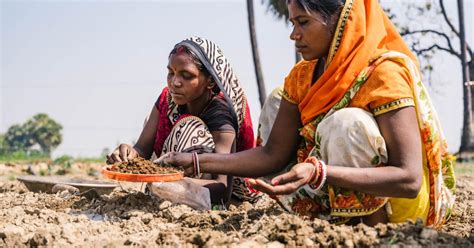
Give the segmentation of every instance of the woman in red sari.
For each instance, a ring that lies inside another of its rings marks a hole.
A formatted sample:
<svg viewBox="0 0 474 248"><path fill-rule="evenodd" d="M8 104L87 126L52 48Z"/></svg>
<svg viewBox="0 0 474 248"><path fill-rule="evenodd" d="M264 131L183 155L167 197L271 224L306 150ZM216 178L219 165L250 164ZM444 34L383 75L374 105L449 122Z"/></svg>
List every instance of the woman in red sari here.
<svg viewBox="0 0 474 248"><path fill-rule="evenodd" d="M136 145L122 144L113 151L107 158L108 163L127 161L139 156L151 160L153 153L157 156L173 151L180 152L188 152L196 158L198 153L229 153L245 150L254 147L254 138L249 110L245 95L238 79L234 73L230 64L217 45L210 41L199 37L191 37L175 45L169 56L167 83L155 104L138 140ZM239 177L235 178L217 173L205 174L196 173L193 177L194 182L209 189L212 203L227 203L230 198L232 189L234 196L241 200L253 199L251 193L247 189L245 181Z"/></svg>

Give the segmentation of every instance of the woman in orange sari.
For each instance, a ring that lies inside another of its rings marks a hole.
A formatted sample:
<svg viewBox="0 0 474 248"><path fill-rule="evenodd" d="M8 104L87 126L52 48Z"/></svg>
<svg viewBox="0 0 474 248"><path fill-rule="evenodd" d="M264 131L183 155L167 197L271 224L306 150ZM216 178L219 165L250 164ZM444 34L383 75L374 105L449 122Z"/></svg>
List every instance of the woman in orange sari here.
<svg viewBox="0 0 474 248"><path fill-rule="evenodd" d="M342 223L361 220L371 225L381 222L399 222L422 219L427 226L440 227L449 216L454 200L455 183L451 157L446 150L446 143L435 112L426 91L422 85L416 58L410 51L376 0L288 0L289 18L294 27L290 36L304 59L293 68L285 80L280 107L268 140L264 146L231 155L207 154L200 155L197 166L207 172L253 177L260 177L280 172L281 174L268 181L260 179L250 181L254 187L273 196L289 211ZM160 158L159 162L182 166L186 173L192 173L196 165L188 154L170 153Z"/></svg>

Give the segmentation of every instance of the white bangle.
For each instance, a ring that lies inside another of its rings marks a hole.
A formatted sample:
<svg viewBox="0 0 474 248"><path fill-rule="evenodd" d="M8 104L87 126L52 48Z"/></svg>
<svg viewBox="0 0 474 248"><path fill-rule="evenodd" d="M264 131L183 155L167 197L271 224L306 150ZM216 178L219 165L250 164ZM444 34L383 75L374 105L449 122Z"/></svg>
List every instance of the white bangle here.
<svg viewBox="0 0 474 248"><path fill-rule="evenodd" d="M195 157L196 159L196 171L197 169L196 173L196 176L199 177L200 177L200 167L198 154L196 153Z"/></svg>
<svg viewBox="0 0 474 248"><path fill-rule="evenodd" d="M322 166L322 175L319 176L322 176L322 179L320 183L316 189L314 190L319 190L323 187L326 182L327 174L327 166L324 161L320 160L320 162Z"/></svg>

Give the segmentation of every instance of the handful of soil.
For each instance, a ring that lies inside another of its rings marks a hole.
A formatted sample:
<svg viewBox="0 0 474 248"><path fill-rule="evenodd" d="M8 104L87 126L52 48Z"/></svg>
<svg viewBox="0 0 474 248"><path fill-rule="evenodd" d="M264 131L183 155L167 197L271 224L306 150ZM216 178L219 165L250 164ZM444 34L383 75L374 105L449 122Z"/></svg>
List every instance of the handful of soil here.
<svg viewBox="0 0 474 248"><path fill-rule="evenodd" d="M138 174L171 174L181 172L179 169L172 167L166 167L155 164L150 161L140 157L138 157L126 162L118 162L107 168L107 170L115 172L123 173Z"/></svg>

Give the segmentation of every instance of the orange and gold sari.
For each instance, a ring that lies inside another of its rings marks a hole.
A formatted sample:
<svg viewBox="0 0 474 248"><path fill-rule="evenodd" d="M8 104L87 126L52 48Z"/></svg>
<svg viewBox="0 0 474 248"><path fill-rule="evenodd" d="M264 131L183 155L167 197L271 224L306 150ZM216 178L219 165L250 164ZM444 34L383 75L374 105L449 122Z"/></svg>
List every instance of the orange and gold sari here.
<svg viewBox="0 0 474 248"><path fill-rule="evenodd" d="M446 142L435 111L421 80L416 57L412 54L395 28L383 11L376 0L347 0L341 13L326 63L325 71L316 82L312 82L313 72L317 61L303 61L296 65L285 80L283 98L299 107L303 128L299 131L303 139L297 153L297 162L302 162L310 155L318 154L318 146L317 129L320 122L338 110L347 107L361 108L377 116L393 110L408 106L415 106L423 144L423 185L417 198L413 199L394 198L390 199L376 197L366 194L328 185L323 189L325 197L310 199L298 199L293 206L293 211L303 207L306 212L324 211L336 219L371 214L389 202L393 213L389 216L392 223L422 218L428 226L440 227L449 216L454 202L455 180L453 170L452 158L447 151Z"/></svg>

